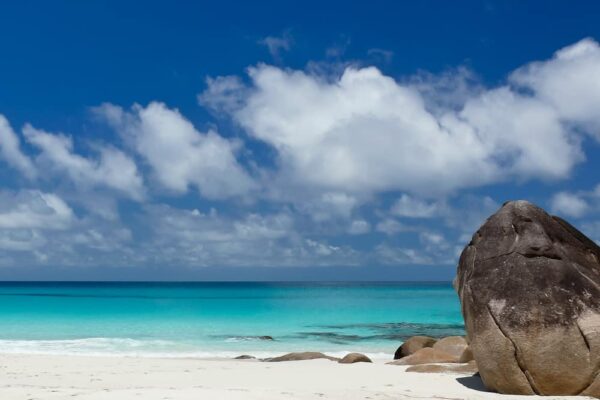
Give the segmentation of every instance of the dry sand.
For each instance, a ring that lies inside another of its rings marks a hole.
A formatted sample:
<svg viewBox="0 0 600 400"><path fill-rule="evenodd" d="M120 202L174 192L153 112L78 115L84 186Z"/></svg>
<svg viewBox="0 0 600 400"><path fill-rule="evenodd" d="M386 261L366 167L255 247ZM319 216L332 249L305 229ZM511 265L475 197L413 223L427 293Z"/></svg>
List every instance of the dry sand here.
<svg viewBox="0 0 600 400"><path fill-rule="evenodd" d="M462 375L408 373L403 366L386 365L382 362L345 365L325 360L272 363L253 361L106 357L34 355L0 355L0 400L48 399L105 400L139 399L148 400L186 399L205 400L253 399L338 399L342 400L369 399L530 399L534 396L505 396L483 391L479 378ZM557 399L562 397L543 397L543 399Z"/></svg>

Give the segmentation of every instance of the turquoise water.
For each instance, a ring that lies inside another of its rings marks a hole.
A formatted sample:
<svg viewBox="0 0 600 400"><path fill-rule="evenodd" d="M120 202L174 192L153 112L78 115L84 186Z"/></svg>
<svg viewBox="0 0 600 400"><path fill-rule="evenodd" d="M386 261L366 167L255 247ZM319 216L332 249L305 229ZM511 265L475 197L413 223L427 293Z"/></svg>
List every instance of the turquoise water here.
<svg viewBox="0 0 600 400"><path fill-rule="evenodd" d="M264 357L291 351L321 351L335 354L356 351L382 358L390 357L401 342L412 335L421 334L436 336L464 334L458 299L450 283L0 283L0 352L103 355L107 354L188 357L230 357L245 353ZM275 340L265 340L258 337L270 335Z"/></svg>

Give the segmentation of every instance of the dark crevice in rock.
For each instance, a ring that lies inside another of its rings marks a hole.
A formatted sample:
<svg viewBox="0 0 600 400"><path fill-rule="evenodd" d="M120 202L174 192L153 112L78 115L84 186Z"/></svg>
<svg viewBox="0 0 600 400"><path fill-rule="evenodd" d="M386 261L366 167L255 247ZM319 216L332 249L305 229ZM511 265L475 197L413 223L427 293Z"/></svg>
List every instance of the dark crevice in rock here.
<svg viewBox="0 0 600 400"><path fill-rule="evenodd" d="M511 255L512 254L516 252L514 250L509 252L500 254L485 258L477 260L479 262L483 262L495 259L502 257ZM475 258L474 261L475 263Z"/></svg>
<svg viewBox="0 0 600 400"><path fill-rule="evenodd" d="M488 304L486 307L491 319L494 323L502 335L512 344L514 351L514 355L517 365L518 366L533 392L537 395L540 395L540 393L536 386L532 376L528 372L521 360L519 354L518 348L516 344L508 335L502 328L496 318Z"/></svg>
<svg viewBox="0 0 600 400"><path fill-rule="evenodd" d="M533 253L529 253L515 252L518 254L524 257L529 258L537 258L537 257L550 259L557 260L561 260L562 258L560 255L551 253L539 254Z"/></svg>
<svg viewBox="0 0 600 400"><path fill-rule="evenodd" d="M578 330L581 335L586 346L588 350L588 352L591 352L591 348L588 340L581 328L578 322L576 325L578 329Z"/></svg>

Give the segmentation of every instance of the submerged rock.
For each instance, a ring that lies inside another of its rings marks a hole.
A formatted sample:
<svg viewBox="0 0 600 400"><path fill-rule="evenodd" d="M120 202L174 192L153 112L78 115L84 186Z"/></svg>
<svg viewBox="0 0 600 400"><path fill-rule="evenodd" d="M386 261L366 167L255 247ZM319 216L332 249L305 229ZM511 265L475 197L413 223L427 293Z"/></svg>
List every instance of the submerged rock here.
<svg viewBox="0 0 600 400"><path fill-rule="evenodd" d="M433 373L445 373L468 374L476 374L478 371L477 365L475 361L472 361L467 363L451 364L428 364L414 365L407 368L406 372Z"/></svg>
<svg viewBox="0 0 600 400"><path fill-rule="evenodd" d="M271 341L275 339L271 336L266 335L264 336L258 336L257 338L260 340L269 340Z"/></svg>
<svg viewBox="0 0 600 400"><path fill-rule="evenodd" d="M396 351L394 357L395 360L404 357L408 356L423 348L432 347L436 343L436 339L428 336L413 336L404 342Z"/></svg>
<svg viewBox="0 0 600 400"><path fill-rule="evenodd" d="M339 358L331 357L319 352L293 352L295 353L290 353L277 357L265 359L263 361L270 362L297 361L308 360L321 359L327 359L333 361L339 361Z"/></svg>
<svg viewBox="0 0 600 400"><path fill-rule="evenodd" d="M349 353L340 360L339 359L339 363L346 364L350 364L354 363L363 362L371 363L372 361L370 358L363 354L359 353Z"/></svg>
<svg viewBox="0 0 600 400"><path fill-rule="evenodd" d="M579 394L600 397L600 381L597 376L600 364L600 247L564 220L549 215L542 209L526 201L516 201L507 203L478 230L460 257L455 285L459 294L469 342L483 382L488 389L508 394L575 395Z"/></svg>
<svg viewBox="0 0 600 400"><path fill-rule="evenodd" d="M459 357L441 350L433 348L422 348L411 355L388 363L394 365L412 365L436 363L454 363L458 362Z"/></svg>

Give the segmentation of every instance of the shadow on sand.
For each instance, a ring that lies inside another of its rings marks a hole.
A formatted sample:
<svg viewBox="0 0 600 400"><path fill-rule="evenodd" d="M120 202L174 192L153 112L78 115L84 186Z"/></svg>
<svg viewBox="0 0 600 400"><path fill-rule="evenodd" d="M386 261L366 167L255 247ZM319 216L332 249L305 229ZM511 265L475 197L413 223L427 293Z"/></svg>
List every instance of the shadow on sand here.
<svg viewBox="0 0 600 400"><path fill-rule="evenodd" d="M475 374L475 375L467 377L461 377L456 379L459 383L468 388L471 389L479 391L488 392L483 383L479 374Z"/></svg>

